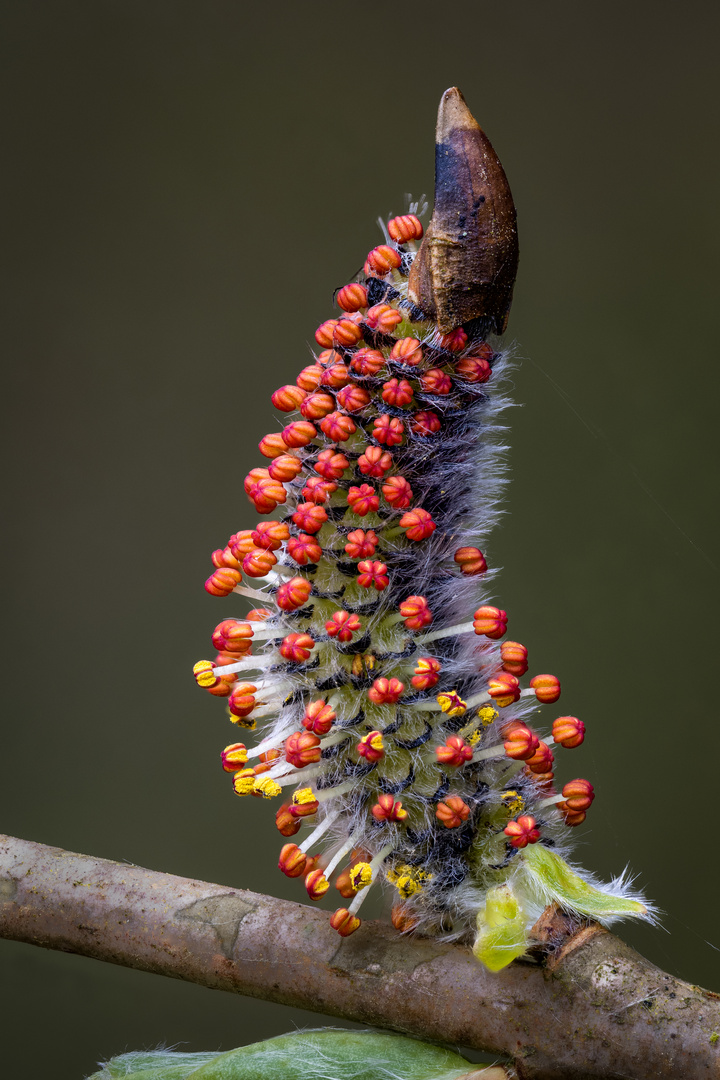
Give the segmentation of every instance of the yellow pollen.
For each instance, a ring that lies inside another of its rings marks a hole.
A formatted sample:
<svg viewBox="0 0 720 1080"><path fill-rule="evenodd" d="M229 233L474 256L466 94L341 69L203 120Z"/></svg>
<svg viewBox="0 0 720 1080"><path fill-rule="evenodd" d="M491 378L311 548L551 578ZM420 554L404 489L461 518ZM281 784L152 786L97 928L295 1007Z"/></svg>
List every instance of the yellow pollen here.
<svg viewBox="0 0 720 1080"><path fill-rule="evenodd" d="M478 716L484 726L488 726L496 719L498 715L497 711L488 705L479 709Z"/></svg>
<svg viewBox="0 0 720 1080"><path fill-rule="evenodd" d="M452 692L439 694L436 699L442 711L451 717L456 716L461 716L466 712L467 708L466 704L456 691L450 691Z"/></svg>
<svg viewBox="0 0 720 1080"><path fill-rule="evenodd" d="M229 720L237 726L250 730L254 730L256 728L257 724L256 720L250 716L244 717L239 717L229 713Z"/></svg>
<svg viewBox="0 0 720 1080"><path fill-rule="evenodd" d="M214 666L211 661L201 660L196 663L193 667L193 673L199 686L205 688L214 686L219 681L214 672Z"/></svg>
<svg viewBox="0 0 720 1080"><path fill-rule="evenodd" d="M407 899L419 891L422 887L420 883L409 876L405 875L397 878L394 884L398 892L403 899Z"/></svg>
<svg viewBox="0 0 720 1080"><path fill-rule="evenodd" d="M358 891L368 886L372 880L372 869L369 863L365 862L356 863L351 869L349 874L351 883L354 889Z"/></svg>
<svg viewBox="0 0 720 1080"><path fill-rule="evenodd" d="M253 769L247 769L236 773L233 778L233 786L236 794L240 796L247 795L253 791L255 780L255 775Z"/></svg>
<svg viewBox="0 0 720 1080"><path fill-rule="evenodd" d="M292 799L293 805L301 805L315 802L316 800L315 794L310 786L296 790L293 794Z"/></svg>
<svg viewBox="0 0 720 1080"><path fill-rule="evenodd" d="M384 745L382 735L378 733L370 739L369 744L374 751L379 751L384 749Z"/></svg>
<svg viewBox="0 0 720 1080"><path fill-rule="evenodd" d="M482 733L477 729L476 729L466 737L468 743L472 746L474 746L480 741Z"/></svg>
<svg viewBox="0 0 720 1080"><path fill-rule="evenodd" d="M255 780L252 788L253 794L258 794L265 798L271 798L280 794L283 789L275 781L270 778L261 776Z"/></svg>
<svg viewBox="0 0 720 1080"><path fill-rule="evenodd" d="M514 815L524 808L524 801L521 795L515 789L509 789L503 793L502 800L505 805L511 814Z"/></svg>

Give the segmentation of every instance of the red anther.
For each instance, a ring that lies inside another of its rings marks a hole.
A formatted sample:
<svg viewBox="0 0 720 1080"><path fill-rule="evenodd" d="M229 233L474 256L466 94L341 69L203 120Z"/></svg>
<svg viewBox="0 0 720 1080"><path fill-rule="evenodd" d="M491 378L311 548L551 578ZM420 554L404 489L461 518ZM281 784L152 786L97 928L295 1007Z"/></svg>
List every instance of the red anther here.
<svg viewBox="0 0 720 1080"><path fill-rule="evenodd" d="M579 812L567 811L563 811L564 824L572 827L580 825L585 821L587 814L583 811Z"/></svg>
<svg viewBox="0 0 720 1080"><path fill-rule="evenodd" d="M356 747L358 753L369 761L374 762L381 760L384 757L385 751L381 732L376 730L369 733L362 738Z"/></svg>
<svg viewBox="0 0 720 1080"><path fill-rule="evenodd" d="M350 375L348 367L343 362L338 362L326 368L321 379L321 385L329 386L333 389L339 389L347 385L350 379Z"/></svg>
<svg viewBox="0 0 720 1080"><path fill-rule="evenodd" d="M473 627L476 635L484 635L491 639L496 640L503 636L507 629L507 614L504 610L491 606L485 605L475 611Z"/></svg>
<svg viewBox="0 0 720 1080"><path fill-rule="evenodd" d="M339 320L332 319L327 320L318 327L315 332L315 340L322 348L331 348L333 345L333 339L334 331Z"/></svg>
<svg viewBox="0 0 720 1080"><path fill-rule="evenodd" d="M235 772L242 768L247 762L247 750L244 744L240 743L234 743L225 747L221 753L221 761L223 770L227 772Z"/></svg>
<svg viewBox="0 0 720 1080"><path fill-rule="evenodd" d="M339 610L332 615L331 619L325 622L325 628L330 637L337 637L340 642L346 643L352 640L355 633L361 629L361 622L358 616L343 610Z"/></svg>
<svg viewBox="0 0 720 1080"><path fill-rule="evenodd" d="M519 678L527 671L527 648L523 645L517 642L511 641L504 641L501 646L501 657L503 670L509 672Z"/></svg>
<svg viewBox="0 0 720 1080"><path fill-rule="evenodd" d="M253 469L246 479L245 486L249 498L253 502L258 513L266 514L272 512L276 506L285 502L287 498L287 492L282 483L274 479L269 475L267 470ZM266 475L257 475L262 473Z"/></svg>
<svg viewBox="0 0 720 1080"><path fill-rule="evenodd" d="M259 755L259 764L255 765L253 771L257 776L272 769L272 763L282 756L279 749L272 749Z"/></svg>
<svg viewBox="0 0 720 1080"><path fill-rule="evenodd" d="M381 561L363 560L358 565L358 584L365 588L369 588L373 587L378 591L382 591L389 585L389 577L387 574L387 566Z"/></svg>
<svg viewBox="0 0 720 1080"><path fill-rule="evenodd" d="M561 791L565 802L557 804L559 809L574 812L580 812L587 811L595 798L593 785L585 779L575 779L565 784Z"/></svg>
<svg viewBox="0 0 720 1080"><path fill-rule="evenodd" d="M395 678L389 679L382 677L375 680L372 686L367 693L369 700L378 705L393 704L397 702L402 695L405 689L404 683Z"/></svg>
<svg viewBox="0 0 720 1080"><path fill-rule="evenodd" d="M488 381L492 372L491 367L487 360L477 357L465 357L458 362L455 369L457 376L468 382L480 384Z"/></svg>
<svg viewBox="0 0 720 1080"><path fill-rule="evenodd" d="M425 690L432 688L438 682L441 665L440 661L434 658L423 657L418 659L411 682L416 689Z"/></svg>
<svg viewBox="0 0 720 1080"><path fill-rule="evenodd" d="M268 458L275 458L287 452L288 446L284 441L280 433L271 433L264 436L260 441L258 447L262 455Z"/></svg>
<svg viewBox="0 0 720 1080"><path fill-rule="evenodd" d="M302 490L302 494L307 503L321 504L328 500L333 493L337 490L338 485L330 480L325 480L318 476L314 476L309 478Z"/></svg>
<svg viewBox="0 0 720 1080"><path fill-rule="evenodd" d="M432 622L432 615L427 602L426 598L422 596L412 595L402 602L399 607L399 610L404 619L406 627L411 630L418 630Z"/></svg>
<svg viewBox="0 0 720 1080"><path fill-rule="evenodd" d="M321 419L320 426L323 434L334 442L342 442L347 440L356 430L356 426L353 420L348 416L342 413L336 411Z"/></svg>
<svg viewBox="0 0 720 1080"><path fill-rule="evenodd" d="M580 745L584 740L585 728L584 722L573 716L558 717L553 723L552 730L552 736L556 743L566 748L574 748Z"/></svg>
<svg viewBox="0 0 720 1080"><path fill-rule="evenodd" d="M411 385L407 380L403 379L392 378L383 384L382 393L382 399L388 404L395 407L405 407L411 403L413 395L413 389Z"/></svg>
<svg viewBox="0 0 720 1080"><path fill-rule="evenodd" d="M391 910L391 920L393 927L401 933L408 933L413 931L418 926L419 922L418 918L410 913L404 905L400 904L394 904Z"/></svg>
<svg viewBox="0 0 720 1080"><path fill-rule="evenodd" d="M406 365L415 366L421 363L423 358L422 346L419 340L415 338L409 337L397 340L393 346L390 356L393 360Z"/></svg>
<svg viewBox="0 0 720 1080"><path fill-rule="evenodd" d="M300 818L311 816L317 812L319 804L318 800L313 797L305 797L305 793L309 795L308 789L300 789L304 797L298 798L298 791L293 796L292 803L290 807L290 812L293 817Z"/></svg>
<svg viewBox="0 0 720 1080"><path fill-rule="evenodd" d="M299 877L303 875L305 868L307 857L296 844L292 843L283 846L280 854L278 866L281 871L287 876L291 878Z"/></svg>
<svg viewBox="0 0 720 1080"><path fill-rule="evenodd" d="M382 414L374 420L374 428L372 434L373 438L378 442L385 445L390 446L398 445L402 443L404 431L404 423L398 418L394 417L392 418L386 414Z"/></svg>
<svg viewBox="0 0 720 1080"><path fill-rule="evenodd" d="M357 344L362 338L362 329L356 322L349 318L341 318L337 323L334 329L333 334L332 344L344 347L349 348Z"/></svg>
<svg viewBox="0 0 720 1080"><path fill-rule="evenodd" d="M288 482L293 480L301 471L303 466L301 461L297 457L287 454L279 456L272 461L268 467L268 473L272 478L281 482Z"/></svg>
<svg viewBox="0 0 720 1080"><path fill-rule="evenodd" d="M314 564L318 563L322 556L322 549L316 538L303 533L298 536L289 538L287 545L287 551L291 558L301 565Z"/></svg>
<svg viewBox="0 0 720 1080"><path fill-rule="evenodd" d="M323 365L319 363L315 363L302 369L297 377L296 382L297 386L306 392L310 393L318 389L325 370Z"/></svg>
<svg viewBox="0 0 720 1080"><path fill-rule="evenodd" d="M531 777L534 782L537 791L549 797L554 796L556 793L553 785L554 775L553 771L538 774L531 771L524 767L525 775Z"/></svg>
<svg viewBox="0 0 720 1080"><path fill-rule="evenodd" d="M229 697L228 706L232 715L241 718L248 716L254 709L256 705L256 699L254 695L257 691L256 685L249 683L239 683L233 690Z"/></svg>
<svg viewBox="0 0 720 1080"><path fill-rule="evenodd" d="M329 517L326 512L321 506L306 502L299 505L292 517L293 522L301 529L307 533L314 534L320 530Z"/></svg>
<svg viewBox="0 0 720 1080"><path fill-rule="evenodd" d="M475 547L470 546L459 548L455 553L454 560L459 566L463 574L470 576L474 576L483 573L487 570L487 563L481 551Z"/></svg>
<svg viewBox="0 0 720 1080"><path fill-rule="evenodd" d="M333 365L334 364L343 362L343 358L340 352L330 349L325 349L320 353L316 359L317 364L324 369Z"/></svg>
<svg viewBox="0 0 720 1080"><path fill-rule="evenodd" d="M253 539L253 530L241 530L231 536L228 545L233 555L241 562L244 557L257 546Z"/></svg>
<svg viewBox="0 0 720 1080"><path fill-rule="evenodd" d="M242 580L242 576L239 571L229 568L221 568L215 570L213 574L207 579L204 586L206 591L212 595L217 596L228 596Z"/></svg>
<svg viewBox="0 0 720 1080"><path fill-rule="evenodd" d="M446 828L457 828L469 817L470 809L468 805L458 796L448 796L437 804L436 811L436 816Z"/></svg>
<svg viewBox="0 0 720 1080"><path fill-rule="evenodd" d="M286 761L295 767L300 768L319 761L321 756L320 739L313 732L303 730L291 734L285 742L284 747Z"/></svg>
<svg viewBox="0 0 720 1080"><path fill-rule="evenodd" d="M353 371L362 376L375 376L385 364L385 359L383 355L380 351L364 347L358 350L350 361L350 366Z"/></svg>
<svg viewBox="0 0 720 1080"><path fill-rule="evenodd" d="M335 480L340 478L349 465L348 459L343 454L336 452L332 449L326 449L320 453L314 467L315 472L326 479Z"/></svg>
<svg viewBox="0 0 720 1080"><path fill-rule="evenodd" d="M367 291L366 287L358 283L350 283L339 290L336 296L336 302L341 309L348 312L355 312L367 306Z"/></svg>
<svg viewBox="0 0 720 1080"><path fill-rule="evenodd" d="M370 329L383 333L390 334L399 323L403 321L403 316L400 311L385 303L381 303L370 308L367 312L364 321Z"/></svg>
<svg viewBox="0 0 720 1080"><path fill-rule="evenodd" d="M211 560L213 565L219 569L225 567L236 569L241 569L240 564L231 551L228 546L224 549L217 549L211 553Z"/></svg>
<svg viewBox="0 0 720 1080"><path fill-rule="evenodd" d="M535 692L538 701L545 703L553 703L559 699L561 691L560 682L556 676L548 674L543 674L532 677L530 681L530 686Z"/></svg>
<svg viewBox="0 0 720 1080"><path fill-rule="evenodd" d="M377 478L383 477L388 470L392 467L393 462L392 455L387 451L383 451L380 447L372 445L368 447L360 457L357 463L362 474L372 477Z"/></svg>
<svg viewBox="0 0 720 1080"><path fill-rule="evenodd" d="M429 512L421 508L417 508L409 511L401 517L399 524L405 530L407 538L414 541L420 541L428 537L434 532L437 527Z"/></svg>
<svg viewBox="0 0 720 1080"><path fill-rule="evenodd" d="M317 869L321 869L320 864L320 858L319 854L314 856L308 856L303 874L306 880L308 875Z"/></svg>
<svg viewBox="0 0 720 1080"><path fill-rule="evenodd" d="M346 908L339 908L333 914L330 919L330 926L337 931L340 936L345 937L349 936L357 930L361 923L359 918L350 914Z"/></svg>
<svg viewBox="0 0 720 1080"><path fill-rule="evenodd" d="M525 759L525 767L533 773L540 774L545 774L551 771L554 761L554 756L547 744L543 741L539 741L537 749L531 758Z"/></svg>
<svg viewBox="0 0 720 1080"><path fill-rule="evenodd" d="M420 378L420 382L423 389L426 393L440 395L448 395L452 389L452 380L449 374L438 368L429 368Z"/></svg>
<svg viewBox="0 0 720 1080"><path fill-rule="evenodd" d="M403 821L407 816L407 811L403 809L400 801L396 802L391 794L381 794L376 804L372 806L371 811L374 818L379 821Z"/></svg>
<svg viewBox="0 0 720 1080"><path fill-rule="evenodd" d="M321 736L328 733L336 719L336 714L332 708L326 703L324 699L317 699L308 704L302 719L302 724L305 729L317 735Z"/></svg>
<svg viewBox="0 0 720 1080"><path fill-rule="evenodd" d="M388 235L395 241L399 243L406 243L413 240L421 239L423 235L423 227L421 221L414 215L408 214L393 218L388 223Z"/></svg>
<svg viewBox="0 0 720 1080"><path fill-rule="evenodd" d="M539 741L536 735L525 725L518 722L505 732L506 738L504 745L505 753L509 758L526 761L533 756L539 745Z"/></svg>
<svg viewBox="0 0 720 1080"><path fill-rule="evenodd" d="M289 536L289 529L286 523L273 521L260 522L254 531L252 531L251 537L256 547L263 548L274 551L279 549Z"/></svg>
<svg viewBox="0 0 720 1080"><path fill-rule="evenodd" d="M276 813L275 821L276 827L282 836L292 836L296 834L301 827L302 823L301 819L294 818L289 809L289 804L285 803Z"/></svg>
<svg viewBox="0 0 720 1080"><path fill-rule="evenodd" d="M354 383L350 383L339 390L336 396L337 404L349 413L357 412L366 407L371 401L370 395L365 389Z"/></svg>
<svg viewBox="0 0 720 1080"><path fill-rule="evenodd" d="M461 352L467 346L468 338L467 334L460 326L458 328L441 337L440 342L441 347L452 352Z"/></svg>
<svg viewBox="0 0 720 1080"><path fill-rule="evenodd" d="M252 643L253 631L251 626L247 623L232 619L227 619L218 624L212 634L212 644L220 652L231 654L235 657L249 653Z"/></svg>
<svg viewBox="0 0 720 1080"><path fill-rule="evenodd" d="M379 542L377 535L373 530L365 530L357 529L348 534L344 550L352 558L370 557L375 554L376 547Z"/></svg>
<svg viewBox="0 0 720 1080"><path fill-rule="evenodd" d="M411 429L413 433L421 436L427 436L435 434L441 429L442 425L440 418L435 412L428 410L422 410L415 413L412 418L411 425Z"/></svg>
<svg viewBox="0 0 720 1080"><path fill-rule="evenodd" d="M243 571L247 576L257 578L266 576L277 562L277 557L269 550L262 548L255 548L245 556L243 560Z"/></svg>
<svg viewBox="0 0 720 1080"><path fill-rule="evenodd" d="M258 608L256 609L251 609L245 616L246 620L253 622L263 622L272 616L273 612L266 608Z"/></svg>
<svg viewBox="0 0 720 1080"><path fill-rule="evenodd" d="M274 407L283 412L291 412L298 408L306 396L306 391L298 386L290 384L281 387L271 395L271 400Z"/></svg>
<svg viewBox="0 0 720 1080"><path fill-rule="evenodd" d="M314 640L306 633L295 633L286 636L283 640L280 647L280 653L285 659L295 662L303 662L308 660L314 646Z"/></svg>
<svg viewBox="0 0 720 1080"><path fill-rule="evenodd" d="M488 681L488 694L493 698L496 705L501 708L506 707L520 699L520 687L517 679L513 674L502 671L490 677Z"/></svg>
<svg viewBox="0 0 720 1080"><path fill-rule="evenodd" d="M387 245L380 245L372 250L368 255L365 263L364 270L366 276L376 275L380 277L386 276L391 270L398 269L401 265L401 257L395 249Z"/></svg>
<svg viewBox="0 0 720 1080"><path fill-rule="evenodd" d="M494 354L492 347L486 342L484 342L475 347L471 355L474 359L476 357L489 362L492 361Z"/></svg>
<svg viewBox="0 0 720 1080"><path fill-rule="evenodd" d="M306 420L313 421L319 420L335 410L335 400L331 395L321 392L314 392L304 399L300 407L300 411L302 415Z"/></svg>
<svg viewBox="0 0 720 1080"><path fill-rule="evenodd" d="M529 844L536 843L540 837L540 832L533 817L528 815L522 815L515 820L509 822L504 831L511 846L519 849L525 847Z"/></svg>
<svg viewBox="0 0 720 1080"><path fill-rule="evenodd" d="M283 428L282 437L288 448L300 448L310 443L317 435L317 430L313 424L307 421L295 421Z"/></svg>
<svg viewBox="0 0 720 1080"><path fill-rule="evenodd" d="M447 737L445 746L439 746L435 748L436 757L440 763L455 767L459 767L463 765L471 759L473 755L473 749L462 737L455 735Z"/></svg>
<svg viewBox="0 0 720 1080"><path fill-rule="evenodd" d="M312 592L312 585L308 579L298 576L284 582L278 589L276 596L276 603L281 610L289 612L297 610L306 604Z"/></svg>
<svg viewBox="0 0 720 1080"><path fill-rule="evenodd" d="M324 874L322 869L318 868L305 875L305 885L309 898L314 901L318 900L329 890L329 883Z"/></svg>
<svg viewBox="0 0 720 1080"><path fill-rule="evenodd" d="M395 475L390 477L382 486L382 490L384 497L388 504L397 509L406 509L410 504L414 496L412 489L408 481L402 476Z"/></svg>
<svg viewBox="0 0 720 1080"><path fill-rule="evenodd" d="M354 513L361 517L377 511L379 506L379 497L370 485L364 484L359 487L351 486L348 491L347 500L349 505Z"/></svg>
<svg viewBox="0 0 720 1080"><path fill-rule="evenodd" d="M337 875L334 883L335 887L343 898L349 899L355 896L357 891L352 883L350 872L351 868L347 867ZM351 858L352 865L357 860L354 852Z"/></svg>

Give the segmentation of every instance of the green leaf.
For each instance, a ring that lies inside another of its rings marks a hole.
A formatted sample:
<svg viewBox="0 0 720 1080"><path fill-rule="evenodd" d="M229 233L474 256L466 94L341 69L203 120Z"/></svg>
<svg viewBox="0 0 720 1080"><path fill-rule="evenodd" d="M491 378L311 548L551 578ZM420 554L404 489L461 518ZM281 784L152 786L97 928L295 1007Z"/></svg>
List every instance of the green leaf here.
<svg viewBox="0 0 720 1080"><path fill-rule="evenodd" d="M541 844L534 844L522 850L522 857L530 886L543 902L553 900L565 908L599 920L613 917L626 916L640 917L647 914L647 908L639 902L598 889L584 881L558 854Z"/></svg>
<svg viewBox="0 0 720 1080"><path fill-rule="evenodd" d="M114 1059L89 1080L216 1080L352 1080L453 1080L473 1068L468 1061L452 1051L402 1036L379 1032L324 1028L292 1033L217 1055L174 1055L170 1052L124 1055ZM134 1063L138 1071L127 1067Z"/></svg>
<svg viewBox="0 0 720 1080"><path fill-rule="evenodd" d="M521 907L519 901L508 884L488 889L485 906L479 910L477 918L478 933L473 946L473 954L491 971L496 972L501 970L526 951L528 943L526 932L527 918Z"/></svg>

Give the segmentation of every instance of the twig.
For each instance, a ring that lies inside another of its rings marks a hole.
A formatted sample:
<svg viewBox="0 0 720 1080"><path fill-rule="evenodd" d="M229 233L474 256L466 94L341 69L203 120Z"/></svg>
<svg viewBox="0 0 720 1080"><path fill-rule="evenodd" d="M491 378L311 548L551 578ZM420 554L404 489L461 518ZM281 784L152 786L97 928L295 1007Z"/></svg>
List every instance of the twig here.
<svg viewBox="0 0 720 1080"><path fill-rule="evenodd" d="M720 1076L720 995L693 986L660 971L618 939L595 924L571 931L550 909L536 932L556 947L535 963L515 963L496 976L487 972L464 947L417 937L402 937L388 924L367 922L350 938L338 939L323 911L249 892L174 876L3 836L0 840L0 936L90 957L448 1043L489 1051L511 1058L521 1080L567 1080L571 1078L620 1077L636 1080L709 1080Z"/></svg>

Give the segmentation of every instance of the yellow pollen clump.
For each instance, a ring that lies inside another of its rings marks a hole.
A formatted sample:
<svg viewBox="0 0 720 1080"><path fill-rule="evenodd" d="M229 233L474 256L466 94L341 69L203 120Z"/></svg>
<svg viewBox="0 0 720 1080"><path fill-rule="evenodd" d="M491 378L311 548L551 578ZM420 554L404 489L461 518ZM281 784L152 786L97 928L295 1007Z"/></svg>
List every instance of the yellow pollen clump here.
<svg viewBox="0 0 720 1080"><path fill-rule="evenodd" d="M372 880L372 869L369 863L365 862L360 862L351 868L349 874L351 883L354 889L358 891L368 886Z"/></svg>
<svg viewBox="0 0 720 1080"><path fill-rule="evenodd" d="M409 876L405 875L398 878L394 883L398 892L403 899L407 899L419 891L422 887L420 883Z"/></svg>
<svg viewBox="0 0 720 1080"><path fill-rule="evenodd" d="M244 717L239 717L229 713L229 720L237 726L250 730L254 730L256 728L257 724L256 720L250 716Z"/></svg>
<svg viewBox="0 0 720 1080"><path fill-rule="evenodd" d="M521 795L516 790L510 789L504 792L502 796L502 800L504 804L513 816L514 815L524 808L524 801Z"/></svg>
<svg viewBox="0 0 720 1080"><path fill-rule="evenodd" d="M260 777L255 780L253 787L253 794L260 795L265 798L271 798L280 794L283 789L275 781L268 777Z"/></svg>
<svg viewBox="0 0 720 1080"><path fill-rule="evenodd" d="M241 796L250 794L253 790L255 781L255 772L251 769L245 769L234 774L233 781L233 786L236 794Z"/></svg>
<svg viewBox="0 0 720 1080"><path fill-rule="evenodd" d="M301 805L311 803L316 801L314 792L310 786L296 790L293 794L292 799L293 805Z"/></svg>
<svg viewBox="0 0 720 1080"><path fill-rule="evenodd" d="M214 666L211 661L201 660L196 663L193 667L193 673L199 686L205 688L214 686L219 681L214 672Z"/></svg>
<svg viewBox="0 0 720 1080"><path fill-rule="evenodd" d="M496 719L498 715L497 711L488 705L479 709L478 716L484 726L489 726Z"/></svg>
<svg viewBox="0 0 720 1080"><path fill-rule="evenodd" d="M436 699L442 711L451 717L463 715L467 710L466 704L456 691L450 691L452 692L439 694Z"/></svg>
<svg viewBox="0 0 720 1080"><path fill-rule="evenodd" d="M421 890L424 884L434 876L419 867L412 867L406 864L399 864L397 868L389 870L386 874L387 880L394 884L398 892L403 899L407 899Z"/></svg>
<svg viewBox="0 0 720 1080"><path fill-rule="evenodd" d="M466 736L466 740L471 746L475 746L480 740L482 734L480 730L476 729Z"/></svg>
<svg viewBox="0 0 720 1080"><path fill-rule="evenodd" d="M379 751L384 749L384 745L381 733L377 733L370 741L369 744L374 751Z"/></svg>

